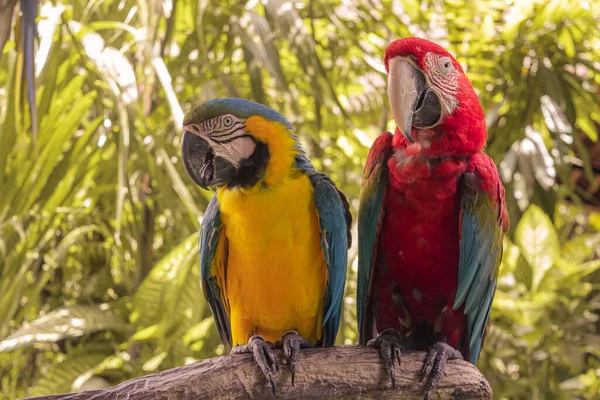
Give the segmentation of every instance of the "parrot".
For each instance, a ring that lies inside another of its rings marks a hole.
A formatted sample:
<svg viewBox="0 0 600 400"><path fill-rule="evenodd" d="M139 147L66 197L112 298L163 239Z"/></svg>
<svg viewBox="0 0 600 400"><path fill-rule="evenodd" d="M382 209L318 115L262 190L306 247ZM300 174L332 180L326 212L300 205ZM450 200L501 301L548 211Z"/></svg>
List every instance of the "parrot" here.
<svg viewBox="0 0 600 400"><path fill-rule="evenodd" d="M484 151L487 135L485 117L476 93L461 66L449 52L433 42L417 37L406 37L391 42L386 49L384 61L388 79L388 99L396 125L394 133L385 132L378 136L371 147L363 173L359 203L358 228L357 314L360 344L378 347L392 384L395 388L395 360L399 365L403 349L428 351L420 373L425 382L425 400L432 394L443 376L446 362L451 359L465 359L475 365L481 349L496 288L503 247L503 237L509 228L504 189L494 162Z"/></svg>
<svg viewBox="0 0 600 400"><path fill-rule="evenodd" d="M302 149L292 124L281 114L270 107L241 98L217 98L196 106L184 117L181 149L184 168L194 182L201 187L215 191L202 218L199 241L202 290L212 312L217 330L224 345L233 354L250 353L275 393L273 374L280 369L272 349L281 347L294 384L297 362L301 348L333 346L339 326L346 275L348 249L351 244L350 228L352 220L347 199L328 176L316 170Z"/></svg>

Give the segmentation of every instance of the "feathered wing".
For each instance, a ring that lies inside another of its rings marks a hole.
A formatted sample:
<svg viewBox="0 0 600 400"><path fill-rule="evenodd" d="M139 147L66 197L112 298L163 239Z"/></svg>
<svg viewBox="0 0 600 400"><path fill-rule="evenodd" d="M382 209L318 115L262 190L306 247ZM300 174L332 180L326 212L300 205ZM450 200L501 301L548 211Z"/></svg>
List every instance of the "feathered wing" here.
<svg viewBox="0 0 600 400"><path fill-rule="evenodd" d="M341 312L346 276L348 248L351 242L350 228L352 219L346 197L337 189L332 181L326 175L314 171L309 176L314 189L315 206L319 220L322 248L327 267L327 275L326 296L324 304L323 335L320 345L325 347L334 345L341 318Z"/></svg>
<svg viewBox="0 0 600 400"><path fill-rule="evenodd" d="M476 364L482 345L496 287L499 267L502 256L503 235L508 229L509 222L504 203L504 191L496 168L492 160L485 153L470 158L468 169L461 180L460 249L458 286L453 309L458 309L464 304L464 312L467 318L467 336L462 348L468 351L468 357L471 364Z"/></svg>
<svg viewBox="0 0 600 400"><path fill-rule="evenodd" d="M231 333L229 315L229 306L224 292L228 253L228 246L227 239L225 235L225 228L221 221L221 217L217 197L214 195L207 208L202 220L199 240L200 248L201 282L204 295L210 306L214 319L217 330L228 352L232 345Z"/></svg>
<svg viewBox="0 0 600 400"><path fill-rule="evenodd" d="M359 330L359 344L365 344L375 333L373 312L371 302L372 295L371 290L372 280L377 252L379 234L381 229L384 213L383 205L388 182L388 172L387 161L392 153L392 133L386 132L377 138L371 148L363 175L358 218L358 270L357 293L357 315Z"/></svg>

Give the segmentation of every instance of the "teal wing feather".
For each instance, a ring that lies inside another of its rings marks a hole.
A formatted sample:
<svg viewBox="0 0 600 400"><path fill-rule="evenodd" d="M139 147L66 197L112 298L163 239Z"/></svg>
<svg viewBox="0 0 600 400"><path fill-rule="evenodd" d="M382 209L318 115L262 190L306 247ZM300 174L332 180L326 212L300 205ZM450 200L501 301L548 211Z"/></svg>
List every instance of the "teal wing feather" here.
<svg viewBox="0 0 600 400"><path fill-rule="evenodd" d="M371 280L373 275L379 236L384 214L384 209L383 205L388 181L387 161L392 153L392 133L386 132L377 138L371 148L365 168L363 176L358 219L358 270L357 293L357 315L359 330L359 343L364 344L373 337L375 332L371 299Z"/></svg>
<svg viewBox="0 0 600 400"><path fill-rule="evenodd" d="M341 318L343 297L346 277L348 249L351 243L351 236L350 231L352 219L349 208L349 204L345 196L337 189L332 181L325 175L315 171L311 168L306 168L304 173L308 172L314 191L315 207L319 217L322 248L327 267L328 276L324 306L323 335L321 346L326 347L334 345Z"/></svg>
<svg viewBox="0 0 600 400"><path fill-rule="evenodd" d="M464 347L468 352L468 359L473 365L477 362L483 341L496 288L498 273L502 255L503 236L508 227L508 217L506 213L504 201L504 191L494 163L487 155L482 154L473 157L469 162L469 170L462 176L460 227L461 231L458 286L453 309L457 309L464 305L464 312L467 318L467 335Z"/></svg>
<svg viewBox="0 0 600 400"><path fill-rule="evenodd" d="M220 243L227 240L224 234L218 202L216 195L214 195L207 208L202 220L199 241L200 249L201 283L204 295L210 306L214 319L217 330L222 341L227 349L231 348L232 342L228 309L223 294L224 288L219 286L219 280L217 276L217 265L220 264L220 268L226 268L227 262L227 243ZM226 245L221 248L221 252L217 251L220 244Z"/></svg>

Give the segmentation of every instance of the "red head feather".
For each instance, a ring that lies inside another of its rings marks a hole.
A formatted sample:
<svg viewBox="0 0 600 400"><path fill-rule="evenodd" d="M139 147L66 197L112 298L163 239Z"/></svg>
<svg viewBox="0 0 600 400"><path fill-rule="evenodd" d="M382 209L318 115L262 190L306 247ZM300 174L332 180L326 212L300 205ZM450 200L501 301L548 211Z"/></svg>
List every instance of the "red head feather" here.
<svg viewBox="0 0 600 400"><path fill-rule="evenodd" d="M440 123L428 131L433 131L434 137L430 147L422 150L422 154L431 156L448 155L470 155L480 151L485 145L487 137L484 114L475 91L460 65L450 53L440 46L430 41L414 37L395 40L387 47L385 55L385 64L386 70L389 74L389 61L397 57L401 57L409 59L426 75L429 85L435 88L445 99L449 112L443 116ZM413 128L413 133L418 137L419 129ZM395 138L394 142L404 142L403 138Z"/></svg>

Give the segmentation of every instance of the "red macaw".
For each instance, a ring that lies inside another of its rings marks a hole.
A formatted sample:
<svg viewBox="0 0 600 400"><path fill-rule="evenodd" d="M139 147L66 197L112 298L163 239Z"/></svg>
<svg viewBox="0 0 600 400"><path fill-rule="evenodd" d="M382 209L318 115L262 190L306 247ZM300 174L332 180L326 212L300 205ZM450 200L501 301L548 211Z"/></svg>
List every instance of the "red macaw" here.
<svg viewBox="0 0 600 400"><path fill-rule="evenodd" d="M475 364L479 356L494 295L502 252L503 235L510 227L504 197L504 190L493 160L483 152L487 137L484 114L472 85L457 61L442 47L421 38L404 38L389 44L385 56L385 66L388 73L388 97L397 127L395 133L385 132L377 138L371 149L364 172L359 213L359 265L357 310L361 343L379 347L394 387L395 383L394 361L400 359L402 349L429 350L421 374L428 378L425 389L427 399L439 382L448 359L464 358Z"/></svg>

